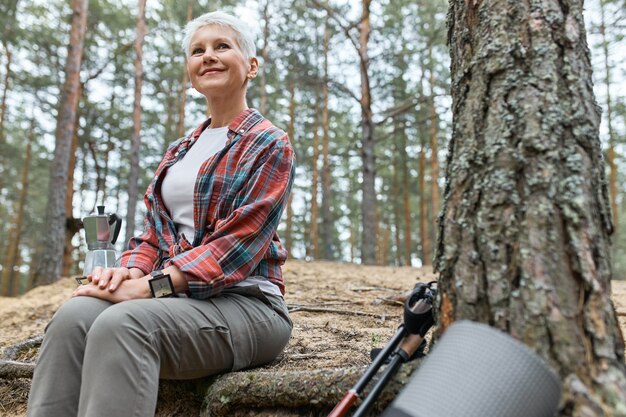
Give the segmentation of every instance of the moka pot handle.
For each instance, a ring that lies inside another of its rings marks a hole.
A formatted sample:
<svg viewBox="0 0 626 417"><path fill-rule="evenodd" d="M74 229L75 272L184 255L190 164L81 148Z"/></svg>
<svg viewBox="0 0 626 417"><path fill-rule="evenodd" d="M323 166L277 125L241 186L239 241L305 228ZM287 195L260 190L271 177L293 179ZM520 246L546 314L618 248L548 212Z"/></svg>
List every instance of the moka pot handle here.
<svg viewBox="0 0 626 417"><path fill-rule="evenodd" d="M113 236L111 240L111 244L115 244L116 241L119 235L121 229L122 219L117 214L113 213L109 215L109 217L108 224L111 225L115 222L115 227L113 232Z"/></svg>

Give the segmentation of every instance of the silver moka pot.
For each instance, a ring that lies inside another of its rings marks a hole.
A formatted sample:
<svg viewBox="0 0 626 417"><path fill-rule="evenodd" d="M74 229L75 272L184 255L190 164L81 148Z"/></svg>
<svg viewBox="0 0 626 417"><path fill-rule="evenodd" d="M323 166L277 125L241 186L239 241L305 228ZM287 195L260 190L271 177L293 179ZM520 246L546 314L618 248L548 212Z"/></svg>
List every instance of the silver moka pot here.
<svg viewBox="0 0 626 417"><path fill-rule="evenodd" d="M85 261L83 275L89 275L95 267L99 267L107 268L115 266L117 255L113 245L116 241L121 228L122 219L115 214L107 214L104 212L105 206L97 206L98 213L84 217L83 222L88 250Z"/></svg>

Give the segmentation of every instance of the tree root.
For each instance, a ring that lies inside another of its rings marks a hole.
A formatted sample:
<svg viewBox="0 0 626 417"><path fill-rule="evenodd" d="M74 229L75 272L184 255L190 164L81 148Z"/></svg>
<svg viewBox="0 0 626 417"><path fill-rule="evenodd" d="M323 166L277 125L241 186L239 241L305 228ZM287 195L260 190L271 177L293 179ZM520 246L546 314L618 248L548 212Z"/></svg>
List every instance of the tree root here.
<svg viewBox="0 0 626 417"><path fill-rule="evenodd" d="M317 410L321 412L328 413L354 384L364 369L346 368L311 371L251 371L232 373L215 378L209 385L204 399L203 416L226 416L247 415L250 410L261 409L277 409L281 408L292 409ZM410 364L403 366L382 393L374 407L380 413L400 391L412 373L419 365L420 361L415 361Z"/></svg>
<svg viewBox="0 0 626 417"><path fill-rule="evenodd" d="M13 361L2 360L0 363L0 379L12 380L22 378L32 378L34 368L35 364Z"/></svg>
<svg viewBox="0 0 626 417"><path fill-rule="evenodd" d="M40 346L43 340L43 335L40 335L13 345L7 348L4 353L2 359L10 361L16 361L34 363Z"/></svg>

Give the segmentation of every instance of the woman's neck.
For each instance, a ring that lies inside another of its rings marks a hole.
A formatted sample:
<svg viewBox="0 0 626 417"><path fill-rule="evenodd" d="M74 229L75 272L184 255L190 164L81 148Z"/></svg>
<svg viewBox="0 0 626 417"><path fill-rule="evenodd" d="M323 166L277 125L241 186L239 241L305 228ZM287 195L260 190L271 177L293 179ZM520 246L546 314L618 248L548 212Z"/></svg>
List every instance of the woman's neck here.
<svg viewBox="0 0 626 417"><path fill-rule="evenodd" d="M212 98L207 98L207 103L211 120L210 128L217 128L226 126L243 111L248 108L245 98L244 96L243 98L235 101L231 98L220 99Z"/></svg>

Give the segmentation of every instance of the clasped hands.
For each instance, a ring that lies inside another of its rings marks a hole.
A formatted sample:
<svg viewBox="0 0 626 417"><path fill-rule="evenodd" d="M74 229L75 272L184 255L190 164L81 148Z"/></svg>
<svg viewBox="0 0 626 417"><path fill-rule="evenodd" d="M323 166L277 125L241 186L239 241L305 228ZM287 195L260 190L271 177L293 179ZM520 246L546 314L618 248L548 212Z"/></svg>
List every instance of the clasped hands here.
<svg viewBox="0 0 626 417"><path fill-rule="evenodd" d="M89 283L80 286L73 292L72 296L90 296L98 298L114 303L135 299L151 297L148 281L151 275L145 275L139 268L127 268L123 267L115 268L107 268L95 267L91 274L87 276Z"/></svg>

